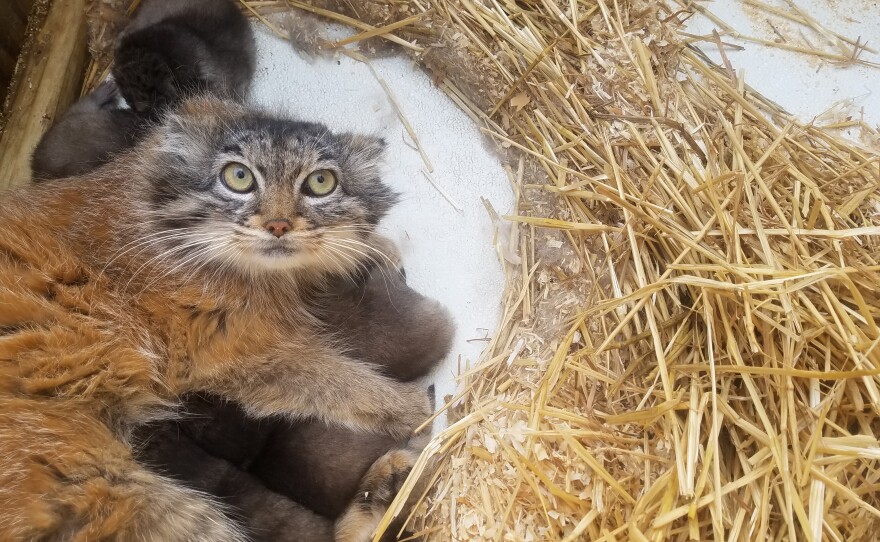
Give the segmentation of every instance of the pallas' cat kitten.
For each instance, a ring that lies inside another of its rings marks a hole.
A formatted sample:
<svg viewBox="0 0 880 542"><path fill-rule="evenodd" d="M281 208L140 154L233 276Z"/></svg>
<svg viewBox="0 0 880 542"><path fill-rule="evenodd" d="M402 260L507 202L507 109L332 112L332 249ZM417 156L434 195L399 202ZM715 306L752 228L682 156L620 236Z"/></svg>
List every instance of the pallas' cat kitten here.
<svg viewBox="0 0 880 542"><path fill-rule="evenodd" d="M116 46L112 73L129 105L139 113L155 116L190 95L208 93L228 99L244 99L250 85L255 67L255 40L251 28L235 0L142 0L131 22L120 34Z"/></svg>
<svg viewBox="0 0 880 542"><path fill-rule="evenodd" d="M238 540L237 526L203 496L153 473L134 462L127 440L131 427L163 416L183 392L204 391L239 402L252 416L310 416L328 422L405 439L429 414L428 396L419 385L392 381L367 364L349 358L320 332L315 318L306 311L308 286L328 276L350 273L377 255L374 226L396 199L377 175L383 143L371 137L331 133L321 125L275 119L230 103L202 99L190 101L150 131L136 147L88 176L41 184L7 196L0 210L0 453L0 540Z"/></svg>
<svg viewBox="0 0 880 542"><path fill-rule="evenodd" d="M132 110L120 108L117 103L118 89L114 81L106 81L75 103L42 137L33 154L32 167L34 180L43 180L84 174L111 160L114 155L133 146L147 128L144 120Z"/></svg>

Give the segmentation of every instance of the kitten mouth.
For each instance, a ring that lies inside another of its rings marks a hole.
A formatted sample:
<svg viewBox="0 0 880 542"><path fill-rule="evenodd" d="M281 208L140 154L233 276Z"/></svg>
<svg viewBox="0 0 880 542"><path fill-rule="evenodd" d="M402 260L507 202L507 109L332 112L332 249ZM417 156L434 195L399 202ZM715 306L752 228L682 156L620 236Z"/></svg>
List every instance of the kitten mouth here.
<svg viewBox="0 0 880 542"><path fill-rule="evenodd" d="M273 258L288 257L295 254L300 251L297 247L285 244L279 244L274 243L270 244L264 244L256 247L256 251L262 256Z"/></svg>

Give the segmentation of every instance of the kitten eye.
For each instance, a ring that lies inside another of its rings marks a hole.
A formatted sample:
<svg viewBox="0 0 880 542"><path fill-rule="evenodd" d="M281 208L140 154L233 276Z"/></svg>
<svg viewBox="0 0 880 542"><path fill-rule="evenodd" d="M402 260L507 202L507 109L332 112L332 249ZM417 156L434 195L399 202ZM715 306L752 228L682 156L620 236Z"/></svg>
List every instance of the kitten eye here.
<svg viewBox="0 0 880 542"><path fill-rule="evenodd" d="M225 186L234 192L241 193L246 193L252 191L256 185L254 176L250 169L241 163L236 162L232 162L223 167L221 174L221 180Z"/></svg>
<svg viewBox="0 0 880 542"><path fill-rule="evenodd" d="M335 190L337 186L337 182L334 174L329 170L317 170L309 174L303 186L303 191L308 195L319 197L327 196Z"/></svg>

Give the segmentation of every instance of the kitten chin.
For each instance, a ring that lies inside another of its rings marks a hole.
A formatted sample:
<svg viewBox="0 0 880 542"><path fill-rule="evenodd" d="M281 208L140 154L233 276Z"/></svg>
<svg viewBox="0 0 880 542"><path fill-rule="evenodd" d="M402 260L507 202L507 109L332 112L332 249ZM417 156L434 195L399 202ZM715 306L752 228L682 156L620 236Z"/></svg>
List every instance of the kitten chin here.
<svg viewBox="0 0 880 542"><path fill-rule="evenodd" d="M306 234L303 239L297 239L295 233L285 242L275 242L249 236L237 243L243 247L237 258L237 265L251 273L291 272L316 278L342 276L358 276L363 270L387 257L383 250L384 244L376 235L370 234L361 239L351 234L334 232L329 234L313 235ZM357 247L358 253L350 256L340 253L340 246L344 248L349 247Z"/></svg>
<svg viewBox="0 0 880 542"><path fill-rule="evenodd" d="M252 274L282 272L292 272L312 276L320 276L344 273L354 273L353 269L330 266L326 260L321 258L318 252L279 247L274 249L258 250L251 250L243 253L237 257L237 264L243 269Z"/></svg>

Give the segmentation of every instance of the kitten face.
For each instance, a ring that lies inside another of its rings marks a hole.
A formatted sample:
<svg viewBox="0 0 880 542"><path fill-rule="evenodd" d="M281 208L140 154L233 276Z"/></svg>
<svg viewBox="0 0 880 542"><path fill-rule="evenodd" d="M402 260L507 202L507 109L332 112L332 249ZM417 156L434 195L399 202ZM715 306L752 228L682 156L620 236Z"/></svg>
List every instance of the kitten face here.
<svg viewBox="0 0 880 542"><path fill-rule="evenodd" d="M252 273L295 269L313 273L348 273L380 255L368 242L369 235L397 197L379 178L379 162L385 144L377 138L348 134L334 135L323 125L278 119L223 102L201 99L187 103L164 123L150 140L156 158L148 165L151 175L148 197L151 235L163 239L168 254L182 262L234 266Z"/></svg>

